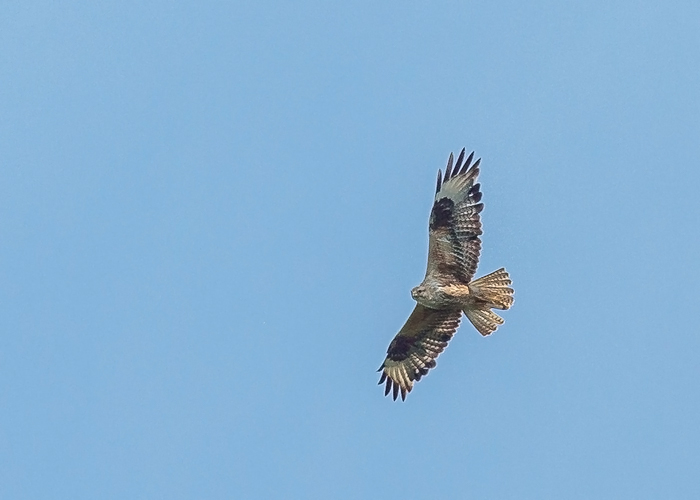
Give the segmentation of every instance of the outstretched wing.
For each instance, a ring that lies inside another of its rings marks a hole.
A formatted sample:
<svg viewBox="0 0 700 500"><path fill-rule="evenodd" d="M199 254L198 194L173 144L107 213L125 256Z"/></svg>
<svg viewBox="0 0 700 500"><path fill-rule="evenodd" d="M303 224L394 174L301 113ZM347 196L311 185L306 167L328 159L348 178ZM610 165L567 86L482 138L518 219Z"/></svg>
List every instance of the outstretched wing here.
<svg viewBox="0 0 700 500"><path fill-rule="evenodd" d="M437 279L457 280L467 284L473 277L477 267L481 248L481 241L479 237L482 233L480 213L483 209L481 199L480 184L476 183L479 173L480 158L470 167L474 155L473 151L463 163L466 149L462 149L453 170L453 154L450 155L443 180L441 170L438 175L435 199L430 218L429 231L429 252L426 276L432 276Z"/></svg>
<svg viewBox="0 0 700 500"><path fill-rule="evenodd" d="M418 381L432 368L436 366L436 359L445 348L457 329L461 319L462 310L433 310L417 304L405 324L392 341L387 351L387 357L378 371L382 372L379 384L386 383L385 390L385 396L393 390L393 399L396 400L400 390L402 400L405 400L406 394L412 390L414 381Z"/></svg>

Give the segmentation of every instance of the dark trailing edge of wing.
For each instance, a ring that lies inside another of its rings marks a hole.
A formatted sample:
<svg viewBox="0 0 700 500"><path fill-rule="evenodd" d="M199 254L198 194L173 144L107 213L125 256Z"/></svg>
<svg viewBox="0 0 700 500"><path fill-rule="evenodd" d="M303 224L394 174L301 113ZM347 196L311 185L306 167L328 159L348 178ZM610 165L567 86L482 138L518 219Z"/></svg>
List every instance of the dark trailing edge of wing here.
<svg viewBox="0 0 700 500"><path fill-rule="evenodd" d="M479 203L482 198L482 194L480 191L480 183L475 183L470 189L468 193L468 198L474 203Z"/></svg>

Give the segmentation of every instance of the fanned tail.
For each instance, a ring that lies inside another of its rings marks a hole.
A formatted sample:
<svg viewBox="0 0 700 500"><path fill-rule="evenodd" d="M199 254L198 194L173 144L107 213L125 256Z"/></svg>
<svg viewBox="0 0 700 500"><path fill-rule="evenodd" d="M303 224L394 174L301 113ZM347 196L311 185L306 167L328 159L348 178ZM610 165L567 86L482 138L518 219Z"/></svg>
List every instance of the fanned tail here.
<svg viewBox="0 0 700 500"><path fill-rule="evenodd" d="M510 309L514 302L513 294L514 290L508 286L513 283L505 269L501 268L468 284L472 298L468 306L464 308L464 313L480 333L485 336L489 335L504 323L503 319L490 309L494 308L504 310Z"/></svg>
<svg viewBox="0 0 700 500"><path fill-rule="evenodd" d="M471 309L464 309L464 313L481 335L487 336L494 332L498 327L504 323L504 320L499 316L487 308L483 309Z"/></svg>

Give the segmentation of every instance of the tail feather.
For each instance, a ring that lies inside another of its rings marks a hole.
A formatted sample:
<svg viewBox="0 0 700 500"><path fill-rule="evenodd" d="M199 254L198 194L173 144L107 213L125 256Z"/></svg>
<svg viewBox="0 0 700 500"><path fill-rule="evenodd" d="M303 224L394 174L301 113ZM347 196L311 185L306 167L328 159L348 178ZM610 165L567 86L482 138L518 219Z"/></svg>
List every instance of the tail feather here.
<svg viewBox="0 0 700 500"><path fill-rule="evenodd" d="M487 336L494 332L498 327L504 323L503 319L495 313L489 309L465 309L464 313L481 335Z"/></svg>
<svg viewBox="0 0 700 500"><path fill-rule="evenodd" d="M506 310L513 306L514 300L513 296L514 290L508 286L513 283L505 269L502 268L498 270L473 281L469 285L470 291L473 296L488 303L488 307Z"/></svg>
<svg viewBox="0 0 700 500"><path fill-rule="evenodd" d="M494 272L475 280L469 284L470 294L472 298L468 306L464 308L464 313L480 333L485 336L489 335L504 323L503 319L490 309L494 308L504 310L508 309L514 304L513 289L508 286L512 284L508 273L502 268Z"/></svg>

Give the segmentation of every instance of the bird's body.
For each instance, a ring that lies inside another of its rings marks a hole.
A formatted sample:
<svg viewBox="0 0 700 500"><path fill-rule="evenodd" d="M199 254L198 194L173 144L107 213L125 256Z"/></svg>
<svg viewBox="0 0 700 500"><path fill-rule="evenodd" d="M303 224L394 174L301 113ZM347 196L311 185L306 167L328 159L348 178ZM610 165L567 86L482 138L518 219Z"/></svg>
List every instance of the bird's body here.
<svg viewBox="0 0 700 500"><path fill-rule="evenodd" d="M510 275L503 268L473 281L481 249L481 228L480 213L482 209L480 186L477 182L480 159L471 165L474 152L464 161L465 152L463 148L453 170L453 157L451 153L443 178L439 170L435 198L429 222L429 251L427 271L423 282L410 292L417 303L407 322L390 344L385 361L380 368L382 374L379 384L386 383L385 395L392 391L395 400L401 392L402 400L411 391L414 383L436 365L436 360L458 328L463 312L482 335L490 335L504 321L490 309L509 309L513 303Z"/></svg>
<svg viewBox="0 0 700 500"><path fill-rule="evenodd" d="M451 283L445 284L431 277L427 277L421 284L412 290L412 296L416 302L428 308L435 309L455 308L459 309L462 305L466 303L470 297L469 285L458 283Z"/></svg>

